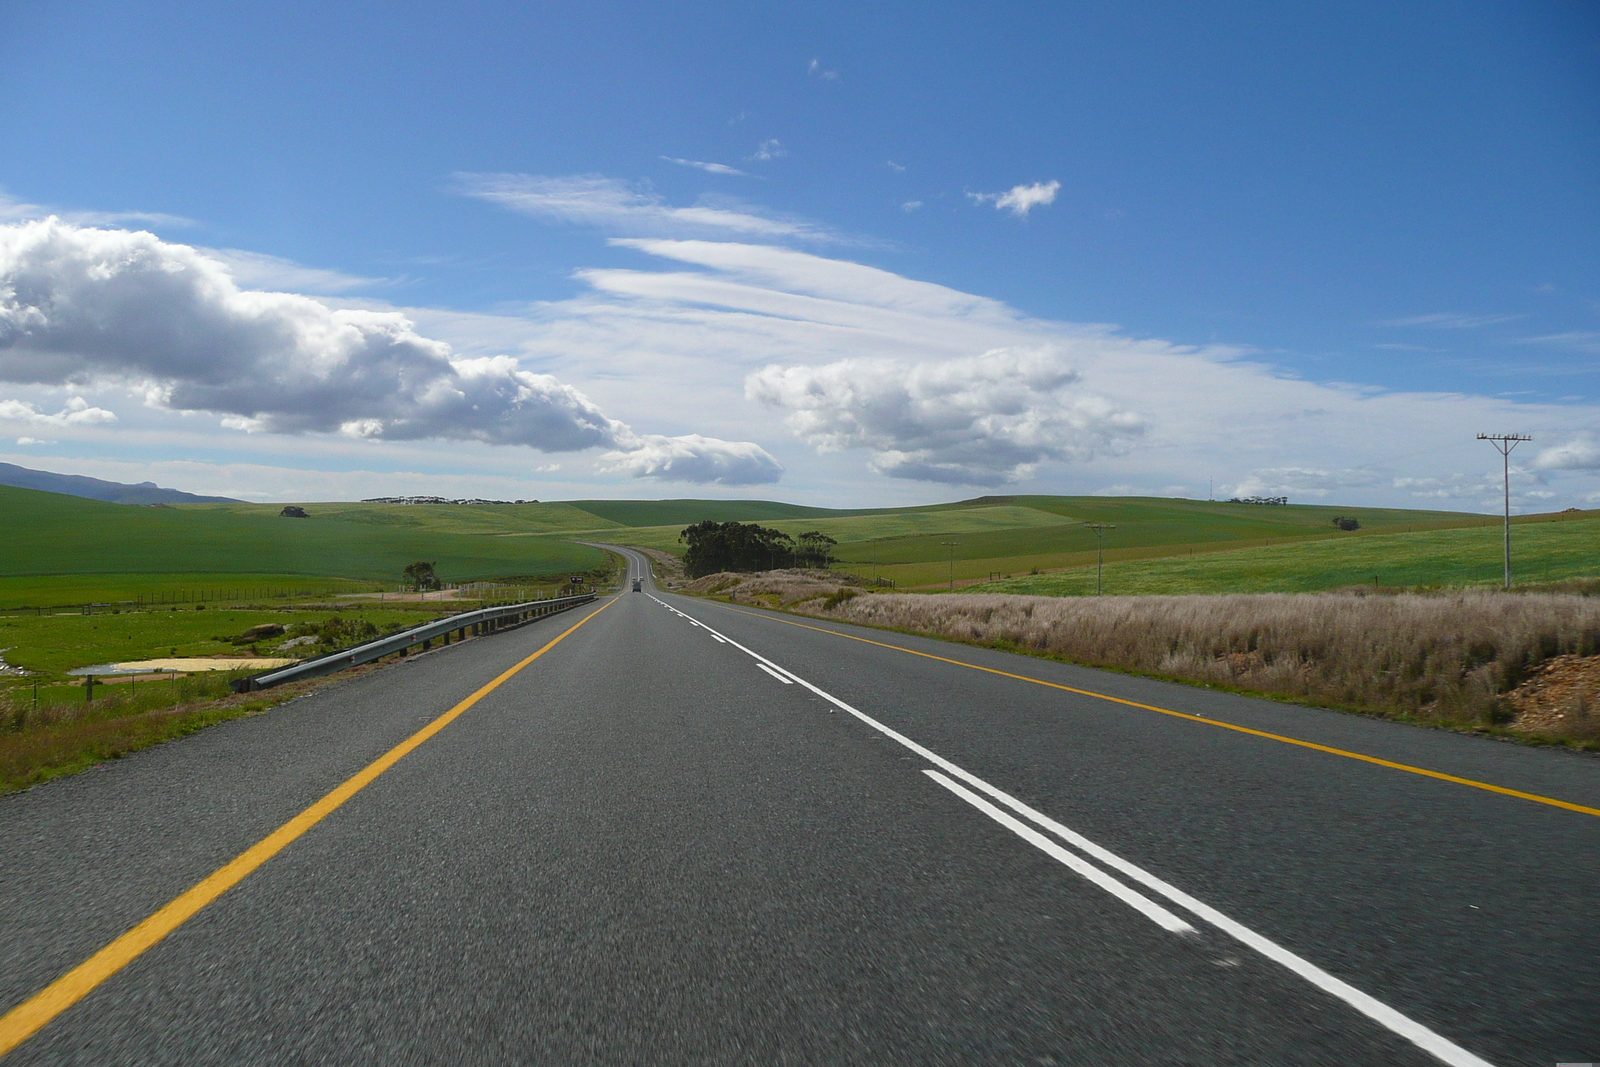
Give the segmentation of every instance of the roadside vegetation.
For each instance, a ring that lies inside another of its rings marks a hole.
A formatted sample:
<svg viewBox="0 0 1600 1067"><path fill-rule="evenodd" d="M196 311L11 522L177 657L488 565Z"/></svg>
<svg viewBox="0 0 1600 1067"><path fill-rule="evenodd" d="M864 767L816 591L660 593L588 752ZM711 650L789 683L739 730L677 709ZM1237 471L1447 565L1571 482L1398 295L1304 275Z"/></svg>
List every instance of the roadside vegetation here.
<svg viewBox="0 0 1600 1067"><path fill-rule="evenodd" d="M469 598L421 600L421 593L334 602L302 601L287 605L175 605L156 609L50 613L15 612L0 616L0 793L22 788L230 719L262 710L330 679L322 679L251 694L233 694L228 683L255 671L232 666L242 659L302 659L321 655L450 614L489 604L559 595L568 576L510 583L476 583ZM153 666L139 674L97 674L92 690L83 675L67 672L104 665L155 660L206 661L218 668L197 673ZM585 575L590 586L603 582L614 568L600 567Z"/></svg>
<svg viewBox="0 0 1600 1067"><path fill-rule="evenodd" d="M0 794L22 789L188 734L218 723L267 710L327 680L321 679L249 694L232 694L228 682L246 672L218 672L133 687L126 685L97 687L98 698L91 702L67 701L32 706L27 693L15 688L0 697Z"/></svg>
<svg viewBox="0 0 1600 1067"><path fill-rule="evenodd" d="M767 575L712 575L684 586L681 591L870 626L1202 684L1418 723L1485 731L1600 750L1600 597L1568 593L1505 593L1477 590L1379 595L1364 592L1057 598L997 594L915 595L871 592L827 572L780 572Z"/></svg>

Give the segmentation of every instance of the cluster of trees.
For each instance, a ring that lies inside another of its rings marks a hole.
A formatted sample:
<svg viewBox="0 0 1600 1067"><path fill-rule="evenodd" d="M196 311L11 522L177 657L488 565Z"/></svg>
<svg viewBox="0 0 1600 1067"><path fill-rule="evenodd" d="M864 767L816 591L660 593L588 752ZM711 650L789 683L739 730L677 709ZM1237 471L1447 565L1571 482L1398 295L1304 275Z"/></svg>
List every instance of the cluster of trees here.
<svg viewBox="0 0 1600 1067"><path fill-rule="evenodd" d="M688 527L681 532L679 540L688 544L684 559L686 573L692 578L725 571L747 572L788 567L827 567L834 561L830 551L837 541L819 531L804 532L795 537L754 523L718 522L707 520Z"/></svg>
<svg viewBox="0 0 1600 1067"><path fill-rule="evenodd" d="M407 565L403 571L407 584L417 591L429 591L439 589L441 584L434 570L434 563L427 561L419 561Z"/></svg>
<svg viewBox="0 0 1600 1067"><path fill-rule="evenodd" d="M1331 520L1331 524L1345 531L1353 531L1360 528L1360 524L1358 520L1354 518L1342 516L1338 516Z"/></svg>

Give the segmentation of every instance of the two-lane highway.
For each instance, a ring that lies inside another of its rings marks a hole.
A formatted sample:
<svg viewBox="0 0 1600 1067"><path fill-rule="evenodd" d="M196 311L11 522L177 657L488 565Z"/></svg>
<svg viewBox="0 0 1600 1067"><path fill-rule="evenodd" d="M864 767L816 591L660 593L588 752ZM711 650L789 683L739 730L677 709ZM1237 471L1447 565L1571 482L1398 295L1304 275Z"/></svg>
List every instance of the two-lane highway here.
<svg viewBox="0 0 1600 1067"><path fill-rule="evenodd" d="M36 1005L0 1020L11 1063L382 1062L627 1063L1548 1063L1599 1058L1596 871L1600 845L1597 762L669 595L646 588L509 633L455 646L0 802L0 1006ZM160 936L41 1010L62 976L342 786L345 791Z"/></svg>

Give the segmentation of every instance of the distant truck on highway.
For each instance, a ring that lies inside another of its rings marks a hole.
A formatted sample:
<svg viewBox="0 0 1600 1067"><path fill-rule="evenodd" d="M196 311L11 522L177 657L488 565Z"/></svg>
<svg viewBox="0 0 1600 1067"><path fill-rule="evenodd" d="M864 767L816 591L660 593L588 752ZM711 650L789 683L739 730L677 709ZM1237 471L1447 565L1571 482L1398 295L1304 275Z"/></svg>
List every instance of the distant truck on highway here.
<svg viewBox="0 0 1600 1067"><path fill-rule="evenodd" d="M634 577L632 583L632 592L642 592L642 577Z"/></svg>

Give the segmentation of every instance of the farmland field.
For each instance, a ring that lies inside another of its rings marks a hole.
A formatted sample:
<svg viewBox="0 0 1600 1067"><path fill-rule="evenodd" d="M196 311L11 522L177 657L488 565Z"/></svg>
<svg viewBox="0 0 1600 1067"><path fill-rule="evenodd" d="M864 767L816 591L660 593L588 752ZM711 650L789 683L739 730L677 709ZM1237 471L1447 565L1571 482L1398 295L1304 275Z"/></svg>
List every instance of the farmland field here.
<svg viewBox="0 0 1600 1067"><path fill-rule="evenodd" d="M360 505L307 505L311 519L279 518L277 505L189 505L169 507L136 507L0 486L0 511L6 515L6 536L0 543L0 577L185 574L294 576L397 582L405 565L418 559L434 561L441 580L455 582L512 575L554 574L608 566L605 553L556 538L502 536L519 532L546 533L578 524L590 529L607 524L562 504L498 508Z"/></svg>
<svg viewBox="0 0 1600 1067"><path fill-rule="evenodd" d="M1484 516L1448 512L1332 507L1309 505L1262 506L1155 498L1053 497L993 497L937 507L889 510L867 514L821 514L795 519L768 520L763 524L792 535L814 528L839 541L834 553L843 568L894 579L902 589L941 587L953 573L958 586L1001 576L1082 566L1095 560L1096 534L1085 523L1110 523L1117 529L1105 531L1105 559L1116 561L1198 556L1248 549L1323 542L1348 544L1394 533L1488 526L1493 520ZM619 541L680 554L685 546L677 540L682 525L661 525L594 533L595 541ZM1340 515L1358 520L1361 529L1353 533L1336 530L1331 521ZM1065 589L1077 579L1063 577Z"/></svg>
<svg viewBox="0 0 1600 1067"><path fill-rule="evenodd" d="M41 607L45 608L91 604L121 605L129 602L150 604L187 603L203 600L275 599L293 597L322 597L365 592L379 588L380 582L291 574L220 573L216 572L178 573L34 575L0 577L0 610ZM393 581L383 587L393 588Z"/></svg>
<svg viewBox="0 0 1600 1067"><path fill-rule="evenodd" d="M1396 588L1443 586L1498 586L1503 579L1502 526L1498 525L1366 535L1344 535L1318 540L1145 560L1109 560L1104 567L1103 590L1119 595L1305 592L1363 585ZM1600 517L1587 516L1528 518L1513 524L1514 580L1521 585L1600 577ZM964 591L1066 596L1094 594L1096 569L1091 565L1047 574L1027 575L966 587Z"/></svg>

